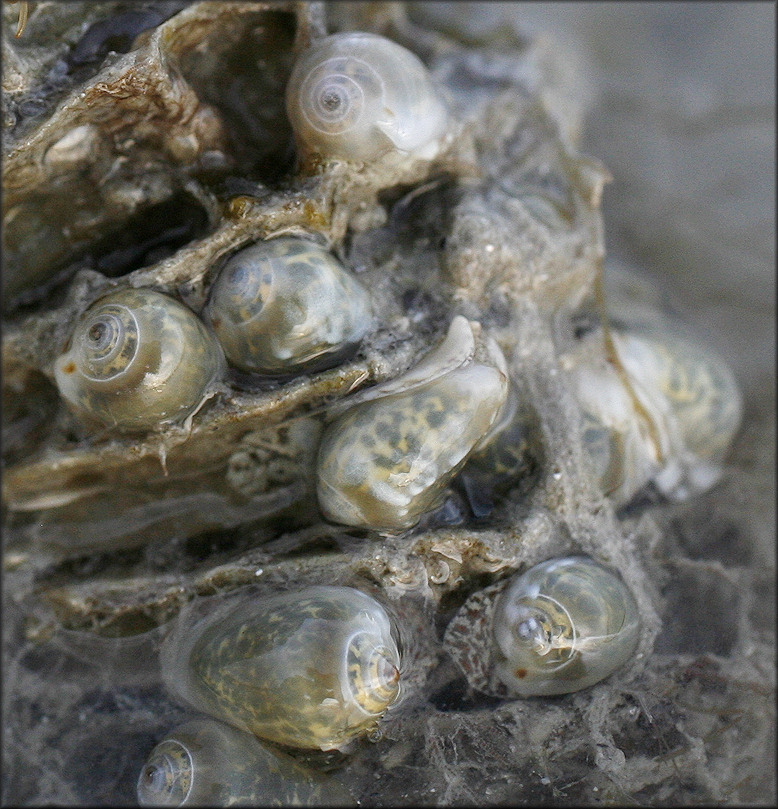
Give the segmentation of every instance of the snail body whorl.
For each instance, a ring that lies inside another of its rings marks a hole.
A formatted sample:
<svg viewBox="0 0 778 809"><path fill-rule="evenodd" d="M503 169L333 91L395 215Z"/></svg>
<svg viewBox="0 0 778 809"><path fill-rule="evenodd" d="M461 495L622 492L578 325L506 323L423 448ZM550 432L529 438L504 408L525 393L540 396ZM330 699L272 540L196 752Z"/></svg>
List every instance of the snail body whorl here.
<svg viewBox="0 0 778 809"><path fill-rule="evenodd" d="M300 150L345 160L369 162L390 151L397 151L425 159L433 159L449 122L446 107L427 69L418 57L403 47L382 36L358 32L345 32L324 37L301 54L294 66L287 88L287 110Z"/></svg>
<svg viewBox="0 0 778 809"><path fill-rule="evenodd" d="M375 728L382 715L398 697L400 658L389 615L375 599L352 587L314 586L299 591L259 597L243 597L232 600L191 626L184 620L163 646L161 661L167 687L195 708L267 740L296 748L329 750L346 746L352 739Z"/></svg>
<svg viewBox="0 0 778 809"><path fill-rule="evenodd" d="M508 397L508 383L505 361L495 344L486 362L475 357L475 333L481 327L459 315L453 319L446 338L415 367L396 378L364 392L361 400L331 423L323 435L318 454L317 496L322 513L334 522L392 532L402 531L415 525L423 514L439 506L449 483L497 422Z"/></svg>
<svg viewBox="0 0 778 809"><path fill-rule="evenodd" d="M335 806L353 805L353 800L345 787L329 776L308 771L288 756L271 750L250 734L212 719L202 719L187 722L167 733L165 738L151 752L140 773L137 785L138 800L141 806Z"/></svg>
<svg viewBox="0 0 778 809"><path fill-rule="evenodd" d="M55 362L54 375L61 395L75 411L89 420L97 420L107 426L128 430L142 430L182 421L200 406L207 390L221 375L225 365L223 354L213 335L191 310L170 296L153 290L126 288L109 293L92 304L76 326L66 350Z"/></svg>
<svg viewBox="0 0 778 809"><path fill-rule="evenodd" d="M335 365L357 346L373 322L369 296L358 280L325 249L314 242L303 238L283 237L260 242L236 252L222 268L212 286L205 313L230 362L242 371L258 374L281 374L323 369Z"/></svg>

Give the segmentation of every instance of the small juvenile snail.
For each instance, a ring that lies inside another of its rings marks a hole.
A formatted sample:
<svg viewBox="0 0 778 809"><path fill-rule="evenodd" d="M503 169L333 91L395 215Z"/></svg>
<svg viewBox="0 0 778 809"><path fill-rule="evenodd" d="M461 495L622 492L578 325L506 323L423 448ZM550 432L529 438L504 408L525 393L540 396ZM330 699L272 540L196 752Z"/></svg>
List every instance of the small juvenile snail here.
<svg viewBox="0 0 778 809"><path fill-rule="evenodd" d="M588 687L607 677L631 658L639 640L640 619L634 597L616 573L585 556L570 556L541 563L516 576L472 596L455 616L446 631L444 643L475 689L498 696L529 696L566 694Z"/></svg>
<svg viewBox="0 0 778 809"><path fill-rule="evenodd" d="M742 411L741 398L733 376L726 366L713 352L692 340L655 328L647 331L644 325L639 329L611 328L612 341L624 374L601 358L602 332L597 330L585 335L577 350L566 359L582 411L584 446L603 491L620 504L627 502L642 487L650 481L667 497L680 500L709 488L721 475L724 456L739 426Z"/></svg>
<svg viewBox="0 0 778 809"><path fill-rule="evenodd" d="M205 325L186 307L168 295L153 290L127 288L107 294L91 305L75 328L65 353L56 360L54 370L56 383L62 396L74 410L84 417L126 430L146 430L183 420L201 405L208 389L222 374L225 363L220 347Z"/></svg>
<svg viewBox="0 0 778 809"><path fill-rule="evenodd" d="M475 334L478 326L457 315L452 322L446 339L416 366L402 376L367 391L357 403L326 428L319 450L317 492L322 513L334 522L389 531L404 530L414 525L422 515L438 506L448 484L497 421L507 398L508 384L504 359L495 343L486 340L483 361L476 359Z"/></svg>
<svg viewBox="0 0 778 809"><path fill-rule="evenodd" d="M189 721L174 729L153 749L141 771L137 785L137 795L140 806L339 806L354 805L354 801L347 789L330 776L312 773L284 754L269 750L255 736L211 719Z"/></svg>
<svg viewBox="0 0 778 809"><path fill-rule="evenodd" d="M184 620L164 644L161 658L164 678L169 688L195 708L272 742L299 748L328 750L345 747L352 739L375 728L380 718L399 695L400 657L389 616L375 599L351 587L315 586L297 592L261 597L245 597L225 605L191 626Z"/></svg>
<svg viewBox="0 0 778 809"><path fill-rule="evenodd" d="M258 243L237 252L223 267L212 287L205 312L230 362L244 372L266 374L282 374L302 370L319 370L336 364L355 348L371 326L372 319L369 296L356 279L327 251L312 241L299 238L284 237Z"/></svg>
<svg viewBox="0 0 778 809"><path fill-rule="evenodd" d="M369 162L388 152L395 151L423 159L432 159L437 154L448 125L447 109L428 71L419 58L403 47L379 35L356 32L345 32L324 37L301 54L294 66L287 87L287 111L300 150L349 161Z"/></svg>

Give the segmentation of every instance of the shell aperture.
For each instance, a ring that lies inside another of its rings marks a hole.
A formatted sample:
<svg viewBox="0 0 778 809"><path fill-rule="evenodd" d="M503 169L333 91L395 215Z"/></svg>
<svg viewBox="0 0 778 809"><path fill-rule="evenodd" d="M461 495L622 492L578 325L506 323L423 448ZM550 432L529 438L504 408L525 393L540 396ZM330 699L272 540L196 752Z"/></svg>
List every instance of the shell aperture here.
<svg viewBox="0 0 778 809"><path fill-rule="evenodd" d="M66 351L55 361L54 374L60 394L74 410L84 417L126 430L150 429L183 420L200 406L208 389L222 374L225 362L220 347L206 326L186 307L170 296L153 290L127 288L107 294L91 305L75 328Z"/></svg>
<svg viewBox="0 0 778 809"><path fill-rule="evenodd" d="M541 563L514 578L497 599L492 626L496 649L496 675L513 692L523 696L564 694L586 688L611 674L632 656L639 638L639 616L634 597L616 574L587 557L573 556Z"/></svg>
<svg viewBox="0 0 778 809"><path fill-rule="evenodd" d="M324 37L301 54L294 66L287 88L287 111L300 148L328 157L357 161L371 161L390 151L396 151L427 159L434 158L446 130L448 114L440 93L423 63L410 51L382 36L359 32L345 32Z"/></svg>
<svg viewBox="0 0 778 809"><path fill-rule="evenodd" d="M360 401L334 421L325 431L319 450L317 492L322 513L335 522L389 531L404 530L414 525L424 513L437 507L446 487L496 422L507 399L508 386L504 360L496 345L489 343L487 362L475 359L474 325L459 315L453 320L445 340L416 366L400 377L367 391Z"/></svg>
<svg viewBox="0 0 778 809"><path fill-rule="evenodd" d="M272 751L250 734L211 719L189 721L172 730L151 752L139 775L137 786L138 799L141 806L332 806L354 805L347 789L331 777L309 771L284 754Z"/></svg>
<svg viewBox="0 0 778 809"><path fill-rule="evenodd" d="M293 747L328 750L345 746L351 739L375 727L382 714L398 698L400 658L388 613L371 597L351 587L317 586L300 591L258 598L245 598L224 606L192 627L182 626L166 643L162 654L163 676L171 689L196 708L265 739Z"/></svg>
<svg viewBox="0 0 778 809"><path fill-rule="evenodd" d="M283 237L258 243L238 251L223 267L212 287L205 312L230 362L243 371L261 374L283 374L296 371L326 368L336 364L355 348L372 324L370 300L366 290L330 253L314 242L302 238Z"/></svg>

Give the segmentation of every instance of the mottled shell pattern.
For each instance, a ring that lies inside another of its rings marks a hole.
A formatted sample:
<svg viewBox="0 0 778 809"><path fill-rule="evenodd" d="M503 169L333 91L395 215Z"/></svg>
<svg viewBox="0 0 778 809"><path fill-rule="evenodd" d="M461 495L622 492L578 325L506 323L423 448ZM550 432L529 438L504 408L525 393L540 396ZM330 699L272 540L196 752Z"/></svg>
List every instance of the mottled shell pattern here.
<svg viewBox="0 0 778 809"><path fill-rule="evenodd" d="M615 572L585 556L573 556L549 560L472 596L456 614L446 630L444 645L476 689L497 696L545 696L572 693L597 683L625 664L634 654L639 639L640 623L637 605L630 591Z"/></svg>
<svg viewBox="0 0 778 809"><path fill-rule="evenodd" d="M91 305L75 328L65 352L55 361L54 373L59 392L73 410L87 419L96 420L107 426L128 430L145 430L181 421L199 408L213 383L221 377L225 366L222 350L210 331L191 310L170 296L150 289L127 288L107 294Z"/></svg>
<svg viewBox="0 0 778 809"><path fill-rule="evenodd" d="M631 333L627 331L617 331L613 337L620 359L631 378L658 389L667 403L672 415L675 449L667 468L656 477L656 484L665 494L676 499L682 499L713 486L721 476L723 460L739 428L742 417L742 398L733 374L727 365L712 349L693 340L676 336Z"/></svg>
<svg viewBox="0 0 778 809"><path fill-rule="evenodd" d="M244 372L262 374L280 374L331 367L344 359L371 327L372 319L369 295L357 280L324 248L307 239L284 237L261 242L240 250L227 261L212 286L205 312L230 362Z"/></svg>
<svg viewBox="0 0 778 809"><path fill-rule="evenodd" d="M375 599L351 587L315 586L296 592L260 597L243 597L212 612L191 626L184 619L163 646L161 657L164 678L169 689L197 709L272 742L305 749L342 749L354 738L375 728L380 718L399 695L400 657L389 615Z"/></svg>
<svg viewBox="0 0 778 809"><path fill-rule="evenodd" d="M422 159L433 159L438 152L446 134L449 118L440 90L419 58L403 47L379 35L359 32L345 32L324 37L302 52L295 64L287 88L287 111L300 152L351 161L368 162L394 151Z"/></svg>
<svg viewBox="0 0 778 809"><path fill-rule="evenodd" d="M488 515L493 508L495 496L520 482L524 484L530 481L542 462L543 453L539 422L536 415L522 401L514 385L510 385L506 402L499 418L488 434L470 456L459 477L465 491L474 516L479 517Z"/></svg>
<svg viewBox="0 0 778 809"><path fill-rule="evenodd" d="M357 403L330 424L323 436L319 451L317 492L322 513L335 522L392 532L410 529L423 515L439 505L448 484L499 419L507 399L508 383L505 362L496 344L488 340L488 359L477 361L475 335L480 327L458 315L452 322L445 340L409 372L368 391Z"/></svg>
<svg viewBox="0 0 778 809"><path fill-rule="evenodd" d="M153 749L140 773L137 785L137 795L140 806L339 806L354 805L353 799L346 788L330 776L312 773L284 754L269 749L253 735L212 719L202 719L187 722L174 729Z"/></svg>
<svg viewBox="0 0 778 809"><path fill-rule="evenodd" d="M650 481L667 497L680 500L705 490L719 479L725 454L739 426L742 412L741 398L733 376L725 364L709 349L691 340L655 330L649 333L611 327L611 337L624 373L598 357L591 344L604 340L600 329L586 335L576 351L563 361L571 371L574 386L582 411L584 448L604 492L620 504L627 502Z"/></svg>

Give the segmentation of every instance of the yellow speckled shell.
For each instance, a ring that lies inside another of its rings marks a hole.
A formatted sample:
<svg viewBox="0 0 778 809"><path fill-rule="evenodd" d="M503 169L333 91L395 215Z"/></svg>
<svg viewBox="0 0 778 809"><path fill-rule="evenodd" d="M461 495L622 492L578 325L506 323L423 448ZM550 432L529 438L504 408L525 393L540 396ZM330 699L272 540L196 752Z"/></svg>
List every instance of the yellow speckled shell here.
<svg viewBox="0 0 778 809"><path fill-rule="evenodd" d="M330 367L343 359L349 350L355 348L370 327L372 320L369 296L356 279L326 250L312 241L298 238L278 238L250 246L239 251L225 264L213 285L205 312L230 362L248 373L283 374L295 371Z"/></svg>
<svg viewBox="0 0 778 809"><path fill-rule="evenodd" d="M448 116L441 94L423 63L410 51L382 36L359 32L347 32L324 37L301 54L294 66L287 88L287 111L300 149L329 157L357 161L371 161L388 152L395 151L427 159L433 158L446 131Z"/></svg>
<svg viewBox="0 0 778 809"><path fill-rule="evenodd" d="M573 379L582 411L584 448L603 490L620 503L626 502L650 480L666 496L679 500L710 488L721 475L724 457L739 427L742 414L742 400L732 373L715 353L695 341L658 328L636 331L612 328L612 339L630 387L610 364L592 359L594 355L587 345L603 340L599 331L584 338L573 368Z"/></svg>
<svg viewBox="0 0 778 809"><path fill-rule="evenodd" d="M726 452L740 424L742 413L742 401L734 376L724 362L711 350L688 339L665 339L626 332L616 332L614 339L619 355L627 370L635 378L650 381L660 390L669 403L686 448L702 459L721 457Z"/></svg>
<svg viewBox="0 0 778 809"><path fill-rule="evenodd" d="M141 806L344 806L355 804L347 789L331 777L310 772L289 757L269 749L252 735L214 720L206 719L190 721L174 729L153 749L140 773L137 786L138 799Z"/></svg>
<svg viewBox="0 0 778 809"><path fill-rule="evenodd" d="M387 613L373 598L353 588L320 586L274 596L244 598L221 608L192 627L183 625L167 640L162 653L163 674L170 689L200 710L270 741L294 747L325 750L344 747L351 739L375 727L381 716L398 696L400 659Z"/></svg>
<svg viewBox="0 0 778 809"><path fill-rule="evenodd" d="M61 395L76 412L88 419L94 419L108 426L128 430L152 429L184 419L199 407L208 389L224 370L224 358L218 343L205 325L185 306L168 295L153 290L127 288L110 293L93 303L76 326L66 351L55 361L55 379Z"/></svg>
<svg viewBox="0 0 778 809"><path fill-rule="evenodd" d="M463 350L464 361L457 360L452 344L467 340L472 347L473 336L467 321L460 316L454 320L444 343L404 376L376 389L372 399L356 405L331 424L325 432L320 446L318 464L318 496L321 509L328 518L336 522L390 531L404 530L415 524L422 514L438 506L446 486L494 424L507 398L507 377L500 368L472 361L472 350Z"/></svg>

